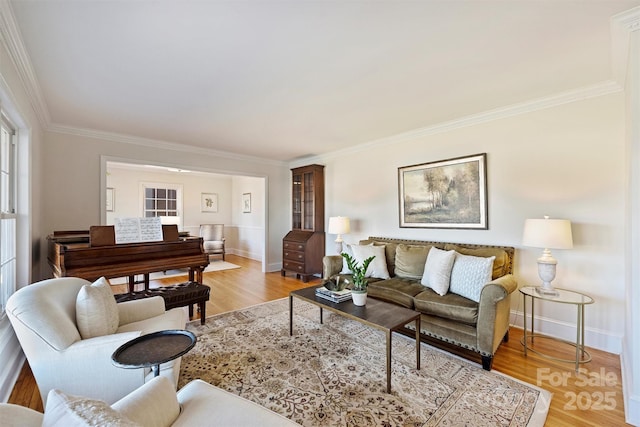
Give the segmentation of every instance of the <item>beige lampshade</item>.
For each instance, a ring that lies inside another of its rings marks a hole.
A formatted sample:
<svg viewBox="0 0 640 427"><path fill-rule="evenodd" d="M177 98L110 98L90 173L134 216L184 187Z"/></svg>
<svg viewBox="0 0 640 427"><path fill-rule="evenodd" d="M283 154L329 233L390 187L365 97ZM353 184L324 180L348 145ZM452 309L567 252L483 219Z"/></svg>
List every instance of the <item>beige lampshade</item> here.
<svg viewBox="0 0 640 427"><path fill-rule="evenodd" d="M547 217L543 219L526 219L525 222L522 243L525 246L552 249L571 249L573 246L571 226L571 221L564 219L551 219Z"/></svg>
<svg viewBox="0 0 640 427"><path fill-rule="evenodd" d="M336 216L336 217L329 217L328 234L334 234L339 236L343 234L348 234L350 231L350 222L349 217Z"/></svg>

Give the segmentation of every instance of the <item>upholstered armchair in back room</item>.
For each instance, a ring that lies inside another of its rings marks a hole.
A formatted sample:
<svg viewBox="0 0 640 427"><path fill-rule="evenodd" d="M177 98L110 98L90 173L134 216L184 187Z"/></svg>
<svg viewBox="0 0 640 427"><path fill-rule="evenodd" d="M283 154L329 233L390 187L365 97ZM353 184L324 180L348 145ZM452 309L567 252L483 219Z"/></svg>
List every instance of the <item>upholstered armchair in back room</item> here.
<svg viewBox="0 0 640 427"><path fill-rule="evenodd" d="M155 297L116 304L108 282L103 278L93 283L77 277L64 277L38 282L20 289L9 298L6 307L6 312L28 361L39 389L44 405L50 390L56 388L75 395L80 395L103 400L111 404L141 386L154 375L150 368L126 369L114 366L111 359L113 352L123 344L141 335L165 329L184 329L187 319L185 309L179 308L166 311L163 297ZM176 386L178 377L181 359L161 365L160 375L167 377Z"/></svg>
<svg viewBox="0 0 640 427"><path fill-rule="evenodd" d="M204 224L200 226L200 235L203 239L203 245L205 253L209 255L222 255L222 260L225 261L225 249L224 224Z"/></svg>

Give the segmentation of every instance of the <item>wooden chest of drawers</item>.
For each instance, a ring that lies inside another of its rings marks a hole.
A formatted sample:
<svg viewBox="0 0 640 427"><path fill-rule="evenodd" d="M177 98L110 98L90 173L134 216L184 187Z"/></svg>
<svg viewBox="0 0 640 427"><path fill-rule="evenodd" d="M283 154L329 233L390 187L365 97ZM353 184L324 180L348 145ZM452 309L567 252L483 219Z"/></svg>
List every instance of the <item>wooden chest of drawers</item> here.
<svg viewBox="0 0 640 427"><path fill-rule="evenodd" d="M309 277L313 275L322 273L322 261L325 251L325 233L296 230L291 230L283 239L283 266L281 272L282 276L285 276L287 271L294 273L304 282L308 282Z"/></svg>

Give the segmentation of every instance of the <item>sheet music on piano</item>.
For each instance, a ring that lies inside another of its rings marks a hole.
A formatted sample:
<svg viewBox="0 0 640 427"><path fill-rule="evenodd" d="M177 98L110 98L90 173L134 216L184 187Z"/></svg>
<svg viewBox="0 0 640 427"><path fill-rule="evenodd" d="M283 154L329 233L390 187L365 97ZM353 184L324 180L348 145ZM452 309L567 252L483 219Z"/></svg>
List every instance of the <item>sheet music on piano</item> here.
<svg viewBox="0 0 640 427"><path fill-rule="evenodd" d="M161 221L161 217L151 217L147 218L115 218L114 222L115 240L115 244L126 243L135 243L161 241L163 240L163 234Z"/></svg>

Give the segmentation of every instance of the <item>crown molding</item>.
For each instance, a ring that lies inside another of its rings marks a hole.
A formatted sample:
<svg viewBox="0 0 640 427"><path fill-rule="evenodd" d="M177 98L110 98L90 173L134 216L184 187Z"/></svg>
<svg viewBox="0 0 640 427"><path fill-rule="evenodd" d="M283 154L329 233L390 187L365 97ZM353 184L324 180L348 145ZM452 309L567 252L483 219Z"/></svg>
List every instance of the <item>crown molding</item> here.
<svg viewBox="0 0 640 427"><path fill-rule="evenodd" d="M162 149L208 156L225 158L227 159L271 165L280 167L289 165L287 162L267 159L255 156L250 156L218 150L205 148L159 140L114 133L61 125L55 124L51 124L46 130L50 132L85 137L93 139L135 145L157 149Z"/></svg>
<svg viewBox="0 0 640 427"><path fill-rule="evenodd" d="M546 97L536 99L491 110L414 130L389 137L371 141L323 155L307 157L303 159L297 159L288 166L294 167L312 162L320 162L326 159L341 157L347 154L370 150L375 147L400 143L454 130L515 116L574 102L621 92L622 88L618 83L612 80L608 80L598 84L580 88Z"/></svg>
<svg viewBox="0 0 640 427"><path fill-rule="evenodd" d="M613 16L611 19L611 58L612 76L623 88L625 86L627 71L627 65L629 58L629 40L632 32L640 31L640 6Z"/></svg>
<svg viewBox="0 0 640 427"><path fill-rule="evenodd" d="M10 4L8 0L0 0L0 39L6 48L16 68L20 79L27 93L29 100L37 118L43 129L47 129L50 124L50 119L49 110L44 99L43 95L34 71L31 65L31 61L28 53L25 47Z"/></svg>

